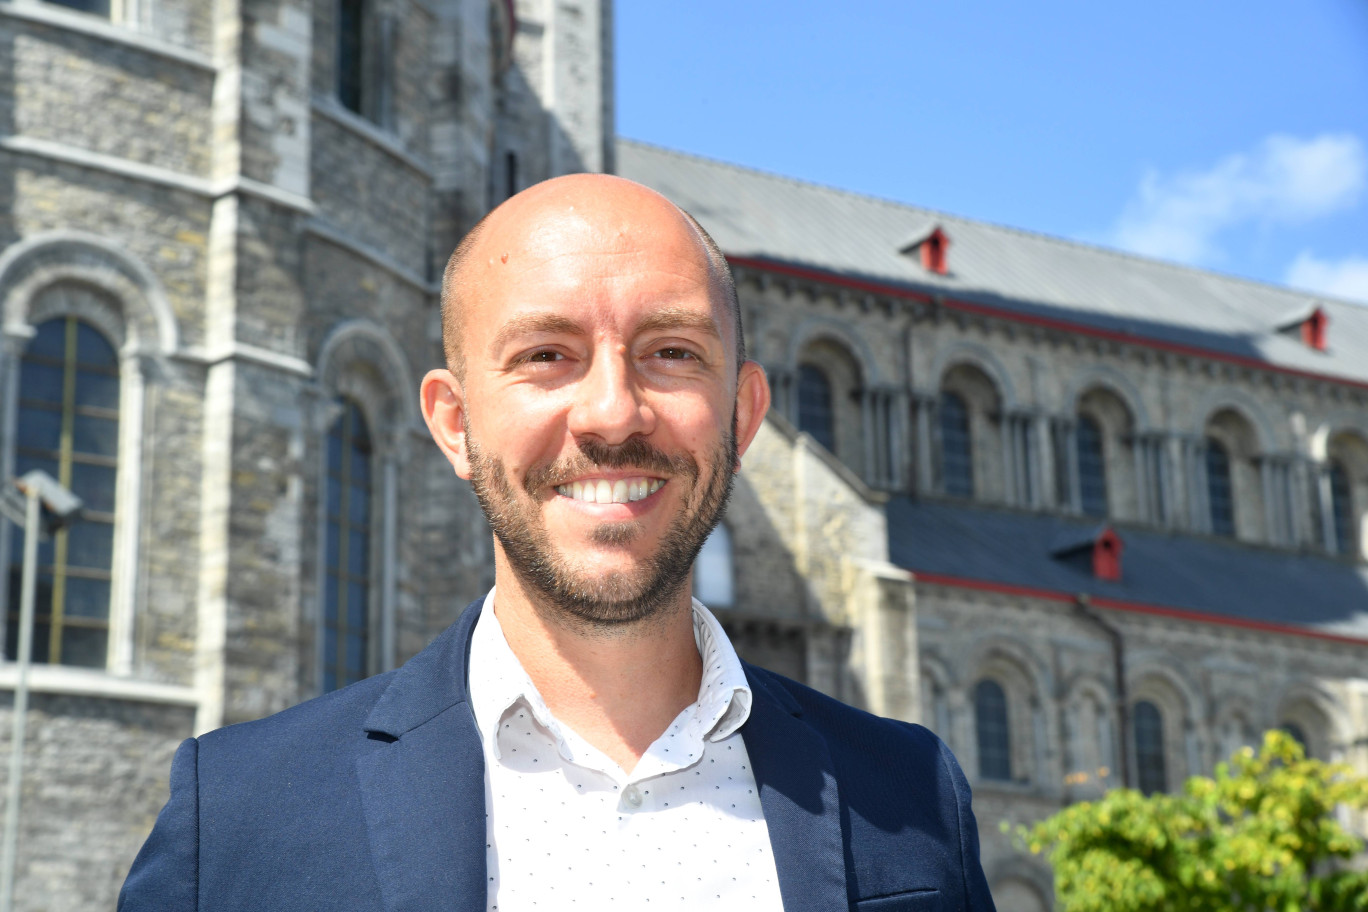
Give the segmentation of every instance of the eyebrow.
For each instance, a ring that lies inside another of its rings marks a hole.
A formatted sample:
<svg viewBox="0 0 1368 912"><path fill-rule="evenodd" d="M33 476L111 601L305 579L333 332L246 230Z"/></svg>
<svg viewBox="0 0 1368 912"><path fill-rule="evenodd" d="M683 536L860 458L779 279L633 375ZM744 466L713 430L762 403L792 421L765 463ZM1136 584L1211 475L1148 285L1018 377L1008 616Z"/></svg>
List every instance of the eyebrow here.
<svg viewBox="0 0 1368 912"><path fill-rule="evenodd" d="M695 310L677 307L664 307L654 311L641 321L637 328L637 332L685 329L700 331L721 341L721 335L715 322L710 315L701 313Z"/></svg>
<svg viewBox="0 0 1368 912"><path fill-rule="evenodd" d="M564 315L552 313L533 313L515 316L504 324L496 334L490 345L490 354L495 354L512 339L520 336L539 333L556 334L582 334L583 330L579 323Z"/></svg>

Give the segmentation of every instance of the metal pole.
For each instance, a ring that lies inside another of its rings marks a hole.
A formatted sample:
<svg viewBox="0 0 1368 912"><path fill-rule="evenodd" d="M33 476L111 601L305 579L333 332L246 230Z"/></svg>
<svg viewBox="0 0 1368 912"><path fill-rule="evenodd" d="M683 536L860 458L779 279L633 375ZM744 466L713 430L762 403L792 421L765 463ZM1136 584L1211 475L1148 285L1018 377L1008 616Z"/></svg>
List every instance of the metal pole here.
<svg viewBox="0 0 1368 912"><path fill-rule="evenodd" d="M26 509L20 623L16 658L18 677L14 693L10 763L3 837L3 854L0 858L0 912L12 912L16 874L16 859L28 694L28 679L34 622L37 552L39 535L40 503L38 485L28 485L26 492Z"/></svg>

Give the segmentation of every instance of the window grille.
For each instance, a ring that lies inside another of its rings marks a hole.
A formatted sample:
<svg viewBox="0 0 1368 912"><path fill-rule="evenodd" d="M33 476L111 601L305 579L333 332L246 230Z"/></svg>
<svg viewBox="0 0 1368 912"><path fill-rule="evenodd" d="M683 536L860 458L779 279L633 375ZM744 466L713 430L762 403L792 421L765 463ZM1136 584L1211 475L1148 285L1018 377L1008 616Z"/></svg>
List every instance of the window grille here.
<svg viewBox="0 0 1368 912"><path fill-rule="evenodd" d="M1103 438L1101 429L1097 421L1089 415L1079 415L1076 424L1077 459L1079 478L1080 504L1083 513L1089 516L1104 517L1108 516L1108 500Z"/></svg>
<svg viewBox="0 0 1368 912"><path fill-rule="evenodd" d="M985 780L1008 781L1012 779L1011 766L1010 730L1006 697L1003 688L994 680L984 679L977 684L974 692L975 716L980 778Z"/></svg>
<svg viewBox="0 0 1368 912"><path fill-rule="evenodd" d="M323 691L329 691L367 677L371 618L369 612L371 568L372 445L364 417L355 402L344 400L344 411L327 436L326 518L323 668Z"/></svg>
<svg viewBox="0 0 1368 912"><path fill-rule="evenodd" d="M80 520L39 545L32 661L90 667L106 666L118 447L119 367L115 348L91 325L70 316L42 322L21 358L15 458L15 475L41 468L83 499L85 509ZM16 527L11 542L6 658L16 659L24 534Z"/></svg>
<svg viewBox="0 0 1368 912"><path fill-rule="evenodd" d="M1166 763L1162 714L1156 705L1146 700L1135 704L1133 719L1138 785L1143 794L1167 791Z"/></svg>
<svg viewBox="0 0 1368 912"><path fill-rule="evenodd" d="M954 497L971 498L974 493L971 432L969 411L964 399L957 393L946 391L941 393L939 406L943 489L946 494Z"/></svg>
<svg viewBox="0 0 1368 912"><path fill-rule="evenodd" d="M799 412L798 418L799 430L808 434L830 452L836 453L833 406L830 380L822 369L811 365L802 365L799 369L798 398Z"/></svg>
<svg viewBox="0 0 1368 912"><path fill-rule="evenodd" d="M1235 536L1235 523L1230 458L1226 447L1219 441L1208 438L1206 446L1206 471L1211 530L1214 534L1229 537Z"/></svg>

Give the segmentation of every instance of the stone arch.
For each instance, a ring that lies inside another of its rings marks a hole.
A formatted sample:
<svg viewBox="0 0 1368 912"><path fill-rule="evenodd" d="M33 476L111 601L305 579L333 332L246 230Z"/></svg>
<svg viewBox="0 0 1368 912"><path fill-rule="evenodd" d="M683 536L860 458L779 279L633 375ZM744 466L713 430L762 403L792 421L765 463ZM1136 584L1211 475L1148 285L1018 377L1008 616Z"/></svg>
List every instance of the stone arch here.
<svg viewBox="0 0 1368 912"><path fill-rule="evenodd" d="M1064 401L1067 409L1076 410L1080 401L1085 394L1096 389L1106 390L1122 403L1131 416L1133 431L1140 433L1150 430L1152 426L1142 394L1127 375L1107 365L1089 365L1077 371L1070 379Z"/></svg>
<svg viewBox="0 0 1368 912"><path fill-rule="evenodd" d="M1140 759L1137 748L1137 708L1142 703L1151 703L1159 710L1162 727L1165 788L1170 791L1177 789L1187 776L1197 772L1201 761L1195 721L1203 716L1197 691L1184 677L1157 657L1151 655L1147 661L1138 662L1133 672L1128 675L1128 722L1130 729L1127 740L1130 753L1131 785L1139 785Z"/></svg>
<svg viewBox="0 0 1368 912"><path fill-rule="evenodd" d="M1211 704L1215 710L1210 737L1215 761L1228 760L1233 753L1245 746L1257 747L1263 724L1262 715L1251 700L1239 693L1224 691L1212 697Z"/></svg>
<svg viewBox="0 0 1368 912"><path fill-rule="evenodd" d="M962 667L972 670L966 679L970 707L976 712L975 691L981 681L992 680L1001 687L1007 702L1011 779L1016 782L1037 782L1045 773L1041 760L1041 752L1046 745L1039 743L1039 731L1042 726L1046 695L1050 693L1048 675L1023 644L995 634L986 636L971 644ZM971 768L979 773L981 764L977 735L970 746Z"/></svg>
<svg viewBox="0 0 1368 912"><path fill-rule="evenodd" d="M960 364L970 364L989 378L997 392L1001 408L1008 411L1017 407L1017 397L1009 373L993 351L987 347L973 342L960 340L945 346L937 351L933 365L931 376L935 378L936 388L940 388L948 371Z"/></svg>
<svg viewBox="0 0 1368 912"><path fill-rule="evenodd" d="M321 389L339 395L349 395L357 400L371 425L393 444L405 431L420 429L423 425L417 402L417 386L401 348L384 328L368 320L355 319L340 323L327 334L320 348L316 375Z"/></svg>
<svg viewBox="0 0 1368 912"><path fill-rule="evenodd" d="M1278 437L1262 403L1245 391L1225 386L1216 386L1211 388L1196 401L1192 414L1192 432L1198 436L1203 435L1213 416L1223 411L1233 411L1247 422L1255 433L1257 450L1264 453L1273 452L1278 448Z"/></svg>
<svg viewBox="0 0 1368 912"><path fill-rule="evenodd" d="M306 601L316 609L304 611L309 636L301 637L305 667L314 668L313 681L320 688L323 683L323 650L327 605L328 478L327 436L343 412L342 399L354 401L366 420L374 449L370 505L370 571L367 661L367 674L390 669L396 662L396 616L399 553L396 545L401 485L399 468L407 453L408 434L423 426L418 410L417 389L402 349L384 328L364 318L337 323L324 338L317 357L316 388L320 400L313 412L313 437L318 448L317 480L310 485L317 503L312 538L316 565L312 574L315 597Z"/></svg>
<svg viewBox="0 0 1368 912"><path fill-rule="evenodd" d="M1324 440L1323 457L1327 498L1322 505L1331 528L1322 532L1328 547L1330 531L1334 532L1336 550L1343 554L1363 557L1368 551L1368 436L1356 427L1349 426L1330 431Z"/></svg>
<svg viewBox="0 0 1368 912"><path fill-rule="evenodd" d="M1118 724L1114 689L1098 676L1088 673L1079 673L1065 682L1062 710L1064 738L1065 782L1066 792L1072 801L1100 796L1106 789L1119 784L1120 766L1118 755Z"/></svg>
<svg viewBox="0 0 1368 912"><path fill-rule="evenodd" d="M1292 682L1279 695L1274 705L1274 727L1280 727L1291 723L1298 726L1306 737L1306 747L1309 755L1321 760L1337 760L1344 744L1349 741L1352 728L1347 711L1339 699L1325 687L1314 680L1302 678Z"/></svg>
<svg viewBox="0 0 1368 912"><path fill-rule="evenodd" d="M869 367L843 337L823 330L809 334L806 343L795 353L794 370L797 379L794 416L798 427L826 446L846 464L857 471L862 467L865 447L865 418L860 401L868 387ZM813 401L807 398L815 394L808 384L811 377L821 380L816 395L826 401Z"/></svg>
<svg viewBox="0 0 1368 912"><path fill-rule="evenodd" d="M954 749L955 743L952 703L951 696L958 683L948 664L937 652L929 650L919 656L918 663L922 709L922 724L929 728Z"/></svg>
<svg viewBox="0 0 1368 912"><path fill-rule="evenodd" d="M1266 439L1244 409L1236 404L1224 404L1208 414L1201 432L1205 443L1205 465L1207 504L1213 531L1245 540L1260 541L1268 537L1269 531L1266 527L1264 479L1260 465L1261 458L1269 452ZM1224 480L1214 472L1218 465L1224 465ZM1221 532L1226 523L1229 531Z"/></svg>
<svg viewBox="0 0 1368 912"><path fill-rule="evenodd" d="M75 231L54 231L35 235L10 246L0 257L0 299L7 334L22 334L32 322L30 311L38 294L48 287L60 283L91 286L116 299L122 307L121 348L131 347L141 353L175 354L179 346L179 329L172 309L158 278L140 261L112 241L97 235Z"/></svg>
<svg viewBox="0 0 1368 912"><path fill-rule="evenodd" d="M786 357L786 365L795 371L798 367L802 353L815 342L827 340L843 347L859 367L863 381L867 386L881 383L876 359L866 341L858 333L852 332L848 324L828 316L816 315L803 320L790 335Z"/></svg>
<svg viewBox="0 0 1368 912"><path fill-rule="evenodd" d="M1140 508L1134 442L1138 421L1133 402L1108 382L1096 382L1079 390L1071 406L1077 423L1076 438L1078 451L1074 459L1079 471L1080 509L1099 518L1110 516L1120 519L1138 518ZM1102 452L1086 446L1084 431L1089 423L1098 432L1094 442ZM1105 503L1092 510L1090 503L1105 493Z"/></svg>
<svg viewBox="0 0 1368 912"><path fill-rule="evenodd" d="M981 362L972 357L949 362L938 375L937 419L933 434L936 441L936 462L941 492L958 496L993 501L1005 501L1007 492L1007 466L1001 435L1002 417L1006 410L1003 389L997 378L983 369ZM962 424L946 423L952 404L960 412ZM967 441L964 434L967 422Z"/></svg>

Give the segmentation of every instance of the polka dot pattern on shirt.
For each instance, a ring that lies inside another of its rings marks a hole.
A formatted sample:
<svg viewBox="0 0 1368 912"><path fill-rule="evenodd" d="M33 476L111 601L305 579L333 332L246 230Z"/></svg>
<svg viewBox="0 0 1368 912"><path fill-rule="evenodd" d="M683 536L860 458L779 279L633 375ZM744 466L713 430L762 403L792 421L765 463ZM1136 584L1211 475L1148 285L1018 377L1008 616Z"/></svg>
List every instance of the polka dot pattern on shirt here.
<svg viewBox="0 0 1368 912"><path fill-rule="evenodd" d="M552 716L505 641L492 610L492 591L475 629L470 664L471 701L485 743L488 887L488 909L503 912L572 908L693 910L726 899L756 910L780 910L782 906L768 834L740 728L749 713L751 695L738 659L715 618L695 601L694 634L705 667L697 701L678 716L644 754L631 774Z"/></svg>

